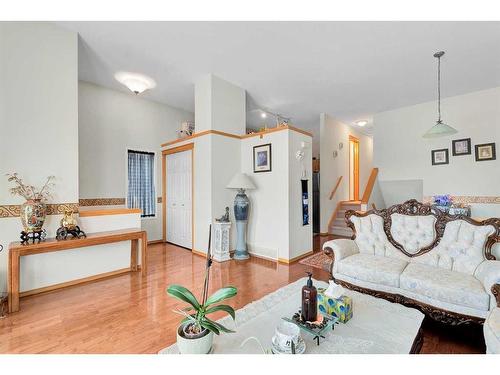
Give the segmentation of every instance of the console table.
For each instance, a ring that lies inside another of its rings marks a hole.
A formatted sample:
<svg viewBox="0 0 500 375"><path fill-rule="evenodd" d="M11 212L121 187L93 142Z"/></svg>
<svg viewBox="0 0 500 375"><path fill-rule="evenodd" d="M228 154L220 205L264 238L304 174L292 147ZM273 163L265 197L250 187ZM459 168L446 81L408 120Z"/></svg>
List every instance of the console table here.
<svg viewBox="0 0 500 375"><path fill-rule="evenodd" d="M87 234L87 238L71 239L58 241L53 238L44 241L26 244L15 242L10 243L9 248L8 283L8 302L9 312L14 312L19 311L19 298L26 295L32 295L103 278L126 272L141 270L143 276L147 272L147 235L146 231L135 228L127 229ZM22 256L67 250L122 241L131 241L131 253L130 268L105 273L63 283L49 286L22 293L19 292L20 282L20 257ZM141 242L141 267L138 266L138 253L139 239Z"/></svg>

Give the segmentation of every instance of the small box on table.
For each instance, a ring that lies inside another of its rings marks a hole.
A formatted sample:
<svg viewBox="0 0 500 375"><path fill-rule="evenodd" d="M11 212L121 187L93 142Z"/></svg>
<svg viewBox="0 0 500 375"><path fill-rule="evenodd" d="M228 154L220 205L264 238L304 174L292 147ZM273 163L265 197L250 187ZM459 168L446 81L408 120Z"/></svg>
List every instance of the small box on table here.
<svg viewBox="0 0 500 375"><path fill-rule="evenodd" d="M325 290L319 287L317 297L318 311L321 313L333 316L338 318L340 322L345 323L352 318L353 314L352 304L352 300L350 296L343 295L338 298L333 298L328 296L324 294Z"/></svg>

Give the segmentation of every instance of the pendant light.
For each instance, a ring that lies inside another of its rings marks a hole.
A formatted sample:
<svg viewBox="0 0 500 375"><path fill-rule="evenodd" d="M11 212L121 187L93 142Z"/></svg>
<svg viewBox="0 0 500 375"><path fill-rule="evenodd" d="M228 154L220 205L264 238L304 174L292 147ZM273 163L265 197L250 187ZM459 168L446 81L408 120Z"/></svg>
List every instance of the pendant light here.
<svg viewBox="0 0 500 375"><path fill-rule="evenodd" d="M426 132L423 136L423 138L434 138L441 137L457 133L457 130L450 126L442 122L441 117L440 92L440 73L441 57L445 54L444 50L439 52L436 52L433 56L438 59L438 119L435 125Z"/></svg>

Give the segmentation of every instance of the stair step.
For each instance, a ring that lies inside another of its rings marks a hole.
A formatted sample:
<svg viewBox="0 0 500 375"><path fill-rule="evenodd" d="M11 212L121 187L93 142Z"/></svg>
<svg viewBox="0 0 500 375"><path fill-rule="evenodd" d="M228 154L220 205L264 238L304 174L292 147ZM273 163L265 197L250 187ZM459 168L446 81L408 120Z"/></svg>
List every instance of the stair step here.
<svg viewBox="0 0 500 375"><path fill-rule="evenodd" d="M330 233L336 235L342 236L351 237L353 233L351 229L347 227L332 226L330 230Z"/></svg>
<svg viewBox="0 0 500 375"><path fill-rule="evenodd" d="M339 227L347 228L347 225L345 221L345 218L338 218L333 221L332 226Z"/></svg>

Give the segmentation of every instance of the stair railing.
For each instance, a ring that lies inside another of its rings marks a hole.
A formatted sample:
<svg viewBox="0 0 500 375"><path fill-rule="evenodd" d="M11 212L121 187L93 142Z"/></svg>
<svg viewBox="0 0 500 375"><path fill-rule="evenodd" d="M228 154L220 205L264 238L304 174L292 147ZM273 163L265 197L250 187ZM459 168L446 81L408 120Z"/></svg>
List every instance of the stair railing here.
<svg viewBox="0 0 500 375"><path fill-rule="evenodd" d="M377 168L373 168L370 175L365 188L361 201L362 204L368 204L378 173L379 169Z"/></svg>

